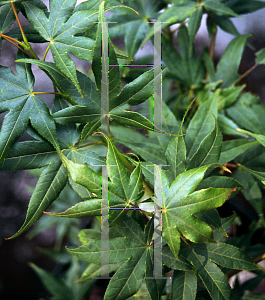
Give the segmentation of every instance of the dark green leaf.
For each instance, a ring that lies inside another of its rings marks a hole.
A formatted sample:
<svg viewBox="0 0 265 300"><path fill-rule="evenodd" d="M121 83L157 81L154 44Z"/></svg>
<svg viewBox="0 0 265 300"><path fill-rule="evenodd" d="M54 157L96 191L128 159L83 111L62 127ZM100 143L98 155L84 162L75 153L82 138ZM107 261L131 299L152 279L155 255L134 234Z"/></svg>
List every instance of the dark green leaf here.
<svg viewBox="0 0 265 300"><path fill-rule="evenodd" d="M206 257L217 264L221 266L233 269L242 270L254 270L258 268L252 260L240 249L231 245L223 243L218 242L217 244L197 244L194 246L196 250L195 251L199 254Z"/></svg>
<svg viewBox="0 0 265 300"><path fill-rule="evenodd" d="M243 153L248 149L253 146L259 144L255 141L253 141L245 139L239 139L235 140L231 140L223 142L221 155L220 158L220 164L223 164L231 161L238 156Z"/></svg>
<svg viewBox="0 0 265 300"><path fill-rule="evenodd" d="M194 250L190 252L188 260L190 260L195 268L203 283L207 289L212 299L228 300L232 300L232 292L228 281L225 276L217 266L205 257L198 254Z"/></svg>
<svg viewBox="0 0 265 300"><path fill-rule="evenodd" d="M203 6L209 11L214 13L219 16L239 16L224 4L220 3L219 1L207 0L203 2Z"/></svg>
<svg viewBox="0 0 265 300"><path fill-rule="evenodd" d="M31 268L36 272L41 281L45 287L56 299L61 300L73 300L73 296L72 292L68 286L61 280L56 277L52 274L40 268L34 264L30 263Z"/></svg>
<svg viewBox="0 0 265 300"><path fill-rule="evenodd" d="M203 139L198 148L190 160L188 164L187 169L189 169L206 165L214 163L219 163L220 153L221 153L222 141L222 135L217 124L216 119L215 121L215 126L213 130Z"/></svg>
<svg viewBox="0 0 265 300"><path fill-rule="evenodd" d="M185 137L185 141L187 149L187 160L189 161L195 153L199 147L201 143L208 134L214 130L215 126L215 117L217 117L217 97L219 93L218 91L212 96L213 97L201 105L195 114L188 126Z"/></svg>
<svg viewBox="0 0 265 300"><path fill-rule="evenodd" d="M55 147L57 151L60 151L56 135L56 130L54 121L51 116L48 108L43 101L32 93L33 92L34 78L29 65L23 63L17 65L16 70L18 75L16 75L9 69L5 67L0 67L0 83L1 87L0 94L0 112L11 111L5 116L0 133L0 162L11 151L15 142L23 133L26 130L29 120L34 128L38 131L38 133L50 142ZM18 58L24 56L24 54L19 54Z"/></svg>
<svg viewBox="0 0 265 300"><path fill-rule="evenodd" d="M19 235L38 221L42 215L44 210L48 209L52 202L57 199L61 191L67 183L67 179L68 173L66 169L60 161L54 161L50 163L42 173L38 181L31 198L29 204L26 218L24 223L18 232L10 238L13 238Z"/></svg>
<svg viewBox="0 0 265 300"><path fill-rule="evenodd" d="M55 0L51 2L49 18L48 19L42 10L29 2L23 2L27 16L31 23L34 27L46 41L50 42L50 48L52 52L54 60L59 69L68 77L69 77L76 87L81 95L82 95L81 89L76 74L75 64L66 53L70 53L81 59L91 60L92 56L92 50L94 46L94 40L84 37L74 35L76 35L83 32L85 27L87 31L95 26L93 22L97 21L98 15L97 10L93 10L79 11L73 14L73 12L75 5L75 1L69 1Z"/></svg>
<svg viewBox="0 0 265 300"><path fill-rule="evenodd" d="M192 271L183 271L175 270L173 276L172 282L171 299L174 300L195 299L197 290L197 279L196 274Z"/></svg>

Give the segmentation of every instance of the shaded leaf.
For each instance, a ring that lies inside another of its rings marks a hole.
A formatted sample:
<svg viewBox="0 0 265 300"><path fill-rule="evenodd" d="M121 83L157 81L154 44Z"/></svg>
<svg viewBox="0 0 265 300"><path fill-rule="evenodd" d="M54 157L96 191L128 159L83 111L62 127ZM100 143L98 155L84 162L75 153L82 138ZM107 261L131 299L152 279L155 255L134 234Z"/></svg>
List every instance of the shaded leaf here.
<svg viewBox="0 0 265 300"><path fill-rule="evenodd" d="M172 285L171 295L171 299L178 300L182 300L195 299L197 290L197 279L196 274L192 271L182 271L174 270Z"/></svg>
<svg viewBox="0 0 265 300"><path fill-rule="evenodd" d="M192 250L187 260L191 261L203 283L207 289L212 299L218 299L222 300L225 299L229 300L232 299L232 292L228 281L225 276L217 266L205 257L200 255L193 250Z"/></svg>

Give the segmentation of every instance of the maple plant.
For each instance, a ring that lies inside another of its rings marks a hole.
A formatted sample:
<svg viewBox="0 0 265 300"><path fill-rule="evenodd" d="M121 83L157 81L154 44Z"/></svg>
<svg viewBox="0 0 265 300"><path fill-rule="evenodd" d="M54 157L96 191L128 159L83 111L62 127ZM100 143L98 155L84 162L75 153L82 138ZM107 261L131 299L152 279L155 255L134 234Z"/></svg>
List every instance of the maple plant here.
<svg viewBox="0 0 265 300"><path fill-rule="evenodd" d="M10 239L19 236L37 222L27 236L32 237L51 226L57 226L55 251L41 250L67 268L59 277L31 263L49 293L56 299L88 299L95 282L105 278L109 280L104 299L190 299L264 299L262 295L252 292L264 277L264 271L256 264L265 258L264 238L253 242L253 236L258 230L264 233L265 135L265 108L258 97L245 90L241 80L259 64L265 64L265 48L257 52L255 65L243 75L238 75L239 64L249 35L240 35L230 18L249 13L265 7L265 2L249 0L151 0L117 1L88 0L77 5L75 0L50 0L49 9L40 0L24 1L0 0L0 42L4 39L17 47L16 74L4 66L0 66L0 104L2 114L6 112L0 131L0 170L33 170L39 178L30 200L24 224ZM34 76L31 70L32 63L47 74L54 87L54 101L51 109L37 96L48 92L34 92ZM137 59L136 52L149 40L154 43L154 22L161 22L161 44L163 65L152 68L153 56L145 56ZM214 63L215 34L219 28L235 36L230 42L216 67ZM195 54L194 38L201 25L203 15L207 15L207 27L210 38L210 46L205 48L199 56ZM157 126L154 114L155 81L162 78L161 127ZM245 234L239 234L234 230L244 214L248 215L249 210L256 215ZM241 285L237 278L232 289L228 280L242 270L249 270L257 276ZM75 64L68 54L91 62L90 72L84 74L77 70ZM48 43L44 56L39 58L31 47L33 43ZM103 208L108 212L107 226L108 239L103 241L102 228ZM115 39L124 35L124 52L115 45ZM21 26L19 11L32 25ZM108 54L107 69L103 70L104 46ZM17 142L25 131L33 139ZM46 62L46 55L51 51L54 62ZM102 94L105 90L108 96L104 108ZM103 195L107 193L107 207L103 207ZM231 214L224 215L223 205L231 210ZM9 29L16 19L20 27ZM104 30L108 30L110 39L104 39ZM248 209L241 209L242 200ZM103 118L107 125L103 131ZM89 223L81 222L84 217ZM128 66L143 65L136 68Z"/></svg>

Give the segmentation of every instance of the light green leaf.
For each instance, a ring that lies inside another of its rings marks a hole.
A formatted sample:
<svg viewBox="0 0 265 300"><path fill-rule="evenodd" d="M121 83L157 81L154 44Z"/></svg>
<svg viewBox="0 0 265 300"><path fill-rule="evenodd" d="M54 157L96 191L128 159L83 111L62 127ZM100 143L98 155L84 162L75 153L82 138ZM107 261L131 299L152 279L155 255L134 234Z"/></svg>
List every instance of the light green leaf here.
<svg viewBox="0 0 265 300"><path fill-rule="evenodd" d="M159 16L157 19L158 22L163 22L161 25L161 29L164 29L175 23L181 23L191 16L194 12L196 10L197 4L192 2L190 2L186 4L188 5L180 6L175 6L175 5L168 8L161 14ZM147 34L142 44L142 47L146 42L150 38L154 35L154 31L152 27Z"/></svg>
<svg viewBox="0 0 265 300"><path fill-rule="evenodd" d="M256 53L256 64L265 64L265 50L264 48L262 49Z"/></svg>
<svg viewBox="0 0 265 300"><path fill-rule="evenodd" d="M234 135L232 136L248 137L242 133L238 132L237 130L239 126L233 121L229 118L221 114L218 114L218 124L223 134Z"/></svg>
<svg viewBox="0 0 265 300"><path fill-rule="evenodd" d="M102 267L99 265L98 265L91 263L91 265L90 263L86 269L85 269L80 278L77 282L81 283L82 282L93 279L93 278L98 277L105 275L108 275L103 271L105 271L104 267ZM113 272L117 270L122 264L123 263L116 263L114 264L109 264L109 272Z"/></svg>
<svg viewBox="0 0 265 300"><path fill-rule="evenodd" d="M177 257L180 244L180 234L193 242L198 242L202 241L209 242L213 241L213 236L211 228L193 215L222 205L229 196L233 189L225 188L209 188L194 192L202 179L206 171L210 165L183 172L175 179L170 187L167 179L163 171L160 169L162 190L162 205L158 203L162 208L163 235L175 256Z"/></svg>
<svg viewBox="0 0 265 300"><path fill-rule="evenodd" d="M179 136L172 138L169 144L168 145L165 155L167 159L169 166L167 173L167 176L171 184L173 182L178 175L186 170L186 148L184 140L184 136L180 135L182 131L179 131Z"/></svg>

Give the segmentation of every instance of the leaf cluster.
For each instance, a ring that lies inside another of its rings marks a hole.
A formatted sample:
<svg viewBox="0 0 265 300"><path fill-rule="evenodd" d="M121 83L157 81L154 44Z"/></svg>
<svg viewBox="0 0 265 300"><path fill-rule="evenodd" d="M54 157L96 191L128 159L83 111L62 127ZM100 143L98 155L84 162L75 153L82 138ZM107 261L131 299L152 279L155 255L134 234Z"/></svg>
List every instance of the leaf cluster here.
<svg viewBox="0 0 265 300"><path fill-rule="evenodd" d="M244 90L241 80L250 72L238 76L238 69L249 35L240 35L230 19L265 7L264 2L249 0L207 0L203 1L183 0L122 0L89 0L77 5L75 0L50 0L49 9L39 0L0 1L0 50L2 38L17 47L16 74L4 66L0 66L0 112L5 114L0 133L0 170L39 170L39 178L30 200L24 224L11 238L15 238L39 221L28 236L32 237L49 226L57 226L56 248L59 252L45 251L48 256L63 264L71 263L68 270L60 279L35 265L31 265L54 299L82 299L90 292L96 279L111 276L104 299L190 299L250 299L254 289L265 275L256 263L264 258L264 242L252 244L251 239L255 230L264 230L265 138L265 109L259 98ZM239 215L243 211L234 203L239 199L244 200L248 208L242 213L248 216L248 210L252 210L256 221L247 237L229 237L229 229L236 224L236 214L222 216L222 208L229 203ZM132 68L136 64L151 65L152 57L137 58L136 53L149 39L155 45L154 21L161 22L161 44L163 65L150 68ZM47 74L54 87L51 110L39 96L48 92L34 92L33 64ZM213 60L216 35L219 28L235 36L215 67ZM210 48L205 48L200 55L196 55L194 40L202 21L203 15L207 15L207 28L210 39ZM233 289L227 280L241 270L252 270L258 278L241 285L237 280ZM157 84L163 79L160 124L153 118ZM69 54L92 63L87 75L79 72ZM43 58L38 57L31 47L35 43L42 43L47 48ZM261 49L256 55L255 67L265 63L265 50ZM111 41L124 35L124 52ZM102 224L109 226L109 238L104 241ZM31 24L21 26L19 11ZM61 249L65 236L73 247ZM25 131L32 138L25 141L18 141ZM89 218L89 224L80 223L79 218ZM45 61L49 50L54 62ZM9 29L16 19L19 28ZM174 47L175 30L178 49ZM177 25L173 31L171 25Z"/></svg>

